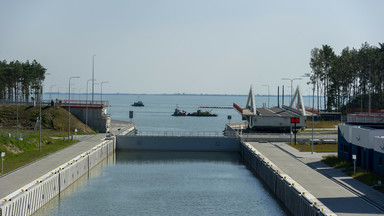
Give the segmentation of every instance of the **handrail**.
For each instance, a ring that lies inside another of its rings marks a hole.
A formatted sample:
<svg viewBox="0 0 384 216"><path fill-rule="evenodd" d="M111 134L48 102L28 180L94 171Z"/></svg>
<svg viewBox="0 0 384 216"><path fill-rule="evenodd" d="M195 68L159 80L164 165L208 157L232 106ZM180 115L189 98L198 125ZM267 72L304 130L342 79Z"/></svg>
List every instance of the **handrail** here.
<svg viewBox="0 0 384 216"><path fill-rule="evenodd" d="M236 137L237 133L232 132L212 131L142 131L138 130L136 136L155 136L174 137L225 137Z"/></svg>

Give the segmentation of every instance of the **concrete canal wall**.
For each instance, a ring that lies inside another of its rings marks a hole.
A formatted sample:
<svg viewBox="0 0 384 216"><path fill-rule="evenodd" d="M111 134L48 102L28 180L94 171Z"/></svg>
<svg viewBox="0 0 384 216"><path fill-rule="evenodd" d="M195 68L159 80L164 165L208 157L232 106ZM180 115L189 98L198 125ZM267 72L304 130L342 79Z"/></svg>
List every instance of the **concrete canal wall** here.
<svg viewBox="0 0 384 216"><path fill-rule="evenodd" d="M283 203L290 213L297 216L336 215L317 199L281 170L253 147L247 143L241 143L240 152L246 165L255 172L258 177L265 183L275 197Z"/></svg>
<svg viewBox="0 0 384 216"><path fill-rule="evenodd" d="M109 140L102 141L99 145L87 151L32 182L22 187L13 193L0 200L0 216L5 216L30 215L50 200L59 194L75 181L86 173L101 161L116 150L143 150L186 151L239 151L243 157L244 163L250 167L268 187L273 195L284 204L287 209L294 215L304 216L325 215L336 215L296 182L265 157L252 146L245 142L241 143L239 138L221 137L179 137L145 136L116 136Z"/></svg>
<svg viewBox="0 0 384 216"><path fill-rule="evenodd" d="M114 152L116 144L115 139L103 141L92 149L76 157L41 177L17 190L0 201L0 216L6 216L31 215L38 209L65 189L80 177L85 174L97 164Z"/></svg>
<svg viewBox="0 0 384 216"><path fill-rule="evenodd" d="M240 142L239 138L229 137L184 137L162 136L116 136L116 146L117 150L146 150L169 151L239 151L240 147Z"/></svg>

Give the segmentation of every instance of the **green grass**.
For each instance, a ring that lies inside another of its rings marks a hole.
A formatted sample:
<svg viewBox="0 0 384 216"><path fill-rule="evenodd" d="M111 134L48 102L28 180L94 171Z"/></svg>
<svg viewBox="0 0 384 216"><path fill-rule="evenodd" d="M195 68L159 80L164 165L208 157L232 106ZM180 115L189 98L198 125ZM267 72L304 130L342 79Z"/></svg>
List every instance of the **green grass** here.
<svg viewBox="0 0 384 216"><path fill-rule="evenodd" d="M315 129L326 128L333 128L339 124L340 124L340 121L314 121L314 127ZM311 118L308 118L307 121L307 128L311 128L312 126L312 122Z"/></svg>
<svg viewBox="0 0 384 216"><path fill-rule="evenodd" d="M313 152L337 152L337 144L315 144L313 145L314 149ZM296 149L303 152L310 152L312 151L312 147L310 143L301 144L297 143L296 142L296 146L293 142L292 144L287 143L287 144Z"/></svg>
<svg viewBox="0 0 384 216"><path fill-rule="evenodd" d="M383 193L384 193L384 185L377 185L378 181L380 181L384 184L384 177L370 170L361 169L360 167L356 167L356 173L354 173L354 167L352 162L346 161L335 156L326 156L322 161L328 165L334 168L341 168L344 173L361 182L367 185L372 186L379 191Z"/></svg>
<svg viewBox="0 0 384 216"><path fill-rule="evenodd" d="M4 129L0 131L0 151L5 152L4 163L4 174L21 167L32 162L57 151L61 149L65 148L77 142L78 141L63 141L63 139L52 139L51 136L62 136L61 132L56 133L53 131L45 131L42 133L41 152L39 150L39 136L38 131L21 131L23 140L18 140L8 136L9 131ZM17 135L15 132L11 131L13 135Z"/></svg>

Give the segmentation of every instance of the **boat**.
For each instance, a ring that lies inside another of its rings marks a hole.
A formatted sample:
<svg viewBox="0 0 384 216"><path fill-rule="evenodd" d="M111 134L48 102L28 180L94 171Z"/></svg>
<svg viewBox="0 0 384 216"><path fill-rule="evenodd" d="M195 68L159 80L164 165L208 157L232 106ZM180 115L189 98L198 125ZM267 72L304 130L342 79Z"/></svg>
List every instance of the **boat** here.
<svg viewBox="0 0 384 216"><path fill-rule="evenodd" d="M213 114L209 111L205 111L197 110L197 111L192 113L188 113L188 116L197 117L215 117L219 116L217 114Z"/></svg>
<svg viewBox="0 0 384 216"><path fill-rule="evenodd" d="M140 107L144 107L144 105L142 101L137 101L139 102L135 102L131 105L133 106Z"/></svg>
<svg viewBox="0 0 384 216"><path fill-rule="evenodd" d="M177 107L172 115L173 116L187 116L187 115L186 111L182 110L182 111Z"/></svg>

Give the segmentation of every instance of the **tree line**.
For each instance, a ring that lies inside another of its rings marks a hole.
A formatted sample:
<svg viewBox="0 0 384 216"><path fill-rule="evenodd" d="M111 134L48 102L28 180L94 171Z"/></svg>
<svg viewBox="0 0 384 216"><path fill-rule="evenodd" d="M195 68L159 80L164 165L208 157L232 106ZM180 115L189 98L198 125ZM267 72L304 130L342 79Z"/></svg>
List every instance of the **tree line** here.
<svg viewBox="0 0 384 216"><path fill-rule="evenodd" d="M0 62L0 99L5 99L11 102L20 101L24 101L28 102L31 98L30 96L34 94L36 99L39 99L39 91L41 88L41 82L44 81L46 69L39 63L36 60L23 62L17 61L12 61L8 62L4 60Z"/></svg>
<svg viewBox="0 0 384 216"><path fill-rule="evenodd" d="M383 92L384 86L384 43L379 43L379 47L371 46L366 42L361 45L360 49L351 48L347 47L343 49L339 55L335 54L333 48L328 45L324 45L320 48L314 48L311 52L310 66L312 71L306 75L311 79L309 84L313 84L318 96L324 97L324 104L318 104L319 107L323 107L327 111L339 111L344 113L349 109L380 109L384 104L384 96Z"/></svg>

